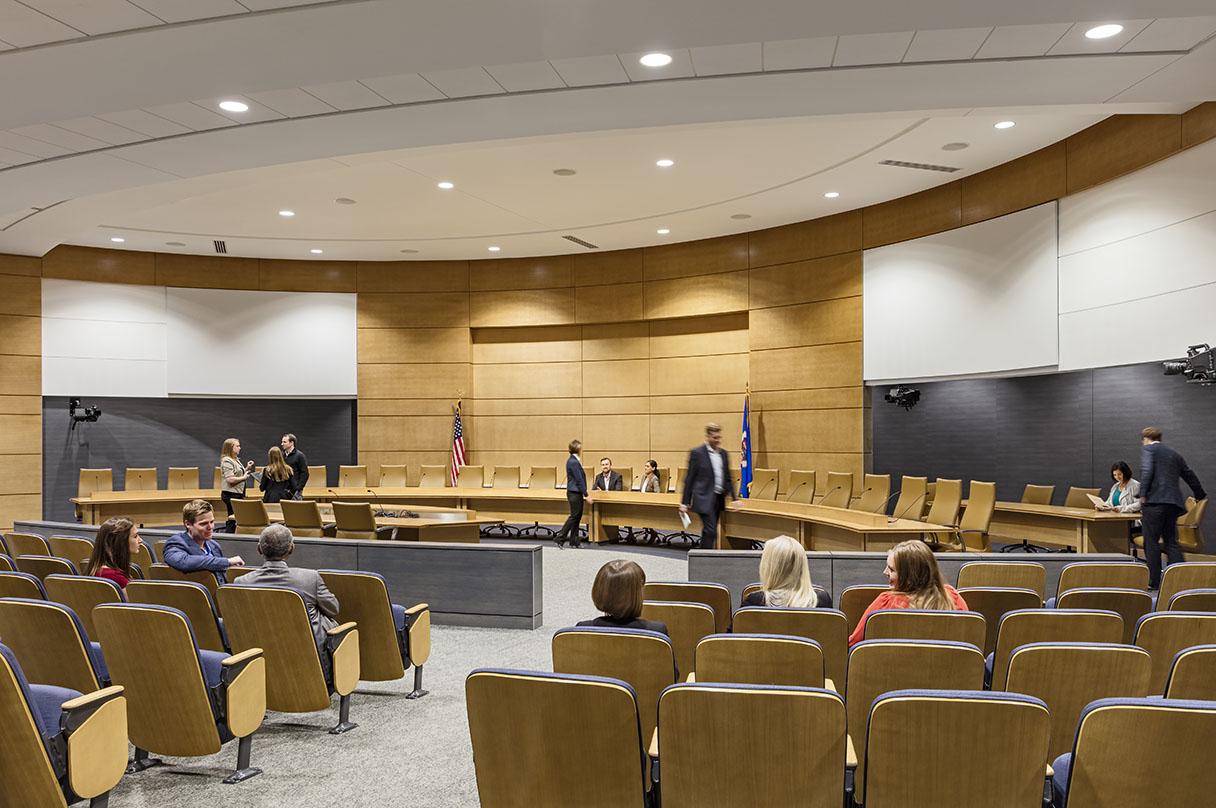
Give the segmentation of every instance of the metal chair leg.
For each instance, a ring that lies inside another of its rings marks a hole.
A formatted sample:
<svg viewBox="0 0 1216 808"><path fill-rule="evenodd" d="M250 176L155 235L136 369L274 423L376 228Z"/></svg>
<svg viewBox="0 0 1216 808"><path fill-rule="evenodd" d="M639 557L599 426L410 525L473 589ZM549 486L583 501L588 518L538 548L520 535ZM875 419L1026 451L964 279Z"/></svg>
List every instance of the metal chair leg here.
<svg viewBox="0 0 1216 808"><path fill-rule="evenodd" d="M251 778L262 773L262 769L250 766L252 735L238 739L238 755L237 770L223 781L226 784L235 784Z"/></svg>
<svg viewBox="0 0 1216 808"><path fill-rule="evenodd" d="M339 722L335 727L329 730L329 734L342 734L357 727L358 725L349 721L350 694L340 697L339 712Z"/></svg>
<svg viewBox="0 0 1216 808"><path fill-rule="evenodd" d="M129 764L126 770L126 774L134 774L158 766L163 765L163 760L150 757L149 752L136 746L134 758Z"/></svg>
<svg viewBox="0 0 1216 808"><path fill-rule="evenodd" d="M420 698L426 695L430 692L422 688L422 666L415 666L414 671L414 689L405 697L412 700Z"/></svg>

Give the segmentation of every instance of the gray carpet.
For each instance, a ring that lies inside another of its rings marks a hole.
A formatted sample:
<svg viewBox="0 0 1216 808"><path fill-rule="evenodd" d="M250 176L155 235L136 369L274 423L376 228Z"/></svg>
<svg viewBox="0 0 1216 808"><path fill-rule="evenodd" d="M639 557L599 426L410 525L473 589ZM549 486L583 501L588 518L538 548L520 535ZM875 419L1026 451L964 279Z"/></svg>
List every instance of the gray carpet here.
<svg viewBox="0 0 1216 808"><path fill-rule="evenodd" d="M254 738L253 761L265 774L241 784L228 786L221 782L235 764L236 743L227 744L217 755L194 759L164 758L168 765L124 778L112 794L112 808L177 808L313 806L404 806L432 808L478 807L464 696L464 678L478 666L551 670L550 639L555 630L596 615L590 599L591 582L600 565L616 557L630 557L644 567L649 581L687 580L687 563L683 553L622 546L559 550L551 545L544 548L544 627L535 631L434 626L432 656L425 668L424 685L432 693L417 701L404 700L413 678L391 683L362 683L352 698L351 718L359 728L337 737L325 731L336 722L336 707L327 713L300 715L272 713Z"/></svg>

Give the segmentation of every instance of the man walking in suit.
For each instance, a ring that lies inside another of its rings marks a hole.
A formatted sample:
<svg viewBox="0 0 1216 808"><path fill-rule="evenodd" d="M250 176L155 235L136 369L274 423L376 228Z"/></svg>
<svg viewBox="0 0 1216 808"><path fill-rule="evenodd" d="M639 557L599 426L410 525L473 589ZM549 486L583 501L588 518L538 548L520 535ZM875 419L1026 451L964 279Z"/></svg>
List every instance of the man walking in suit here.
<svg viewBox="0 0 1216 808"><path fill-rule="evenodd" d="M690 450L687 473L681 497L680 512L686 514L691 510L699 515L702 521L700 549L712 549L716 546L718 521L727 495L734 503L736 499L727 454L721 447L721 428L716 422L705 425L705 444Z"/></svg>
<svg viewBox="0 0 1216 808"><path fill-rule="evenodd" d="M605 457L600 460L600 472L595 478L593 489L607 491L623 491L622 475L612 469L612 462L610 458Z"/></svg>
<svg viewBox="0 0 1216 808"><path fill-rule="evenodd" d="M318 650L324 647L328 631L338 626L335 619L339 612L339 601L328 589L320 573L311 569L288 567L286 560L294 550L294 541L291 532L285 525L276 523L264 528L259 537L258 550L265 560L261 567L236 579L234 583L240 585L255 585L287 588L298 592L303 598Z"/></svg>
<svg viewBox="0 0 1216 808"><path fill-rule="evenodd" d="M563 547L568 539L574 548L580 548L580 525L583 512L584 502L590 502L585 471L580 462L581 442L573 439L569 445L569 455L566 466L566 490L570 515L553 540L559 547Z"/></svg>
<svg viewBox="0 0 1216 808"><path fill-rule="evenodd" d="M1187 483L1197 500L1205 500L1206 494L1199 480L1179 453L1161 443L1162 431L1154 426L1142 430L1142 444L1140 486L1144 548L1150 574L1149 589L1159 589L1161 578L1161 551L1165 552L1169 564L1182 563L1185 558L1177 543L1177 520L1185 511L1185 501L1179 483L1180 479Z"/></svg>

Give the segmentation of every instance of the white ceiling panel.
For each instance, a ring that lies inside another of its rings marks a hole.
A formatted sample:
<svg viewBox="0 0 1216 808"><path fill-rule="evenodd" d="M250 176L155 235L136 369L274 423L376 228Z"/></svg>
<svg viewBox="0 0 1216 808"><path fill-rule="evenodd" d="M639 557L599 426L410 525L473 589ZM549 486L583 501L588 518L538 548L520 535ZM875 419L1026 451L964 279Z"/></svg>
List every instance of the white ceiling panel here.
<svg viewBox="0 0 1216 808"><path fill-rule="evenodd" d="M238 124L252 123L270 120L278 120L284 118L284 114L259 103L253 99L243 95L230 94L220 97L194 100L195 104L209 111L213 111ZM248 105L249 109L240 113L227 111L220 108L219 104L225 100L239 101Z"/></svg>
<svg viewBox="0 0 1216 808"><path fill-rule="evenodd" d="M13 46L0 40L0 51L11 50Z"/></svg>
<svg viewBox="0 0 1216 808"><path fill-rule="evenodd" d="M471 67L451 70L437 71L423 74L425 79L450 98L500 94L506 91L481 67Z"/></svg>
<svg viewBox="0 0 1216 808"><path fill-rule="evenodd" d="M1150 24L1152 20L1143 19L1139 20L1117 20L1125 27L1119 34L1103 39L1090 39L1085 36L1086 31L1112 20L1087 21L1075 23L1048 52L1049 55L1103 53L1115 52L1128 43Z"/></svg>
<svg viewBox="0 0 1216 808"><path fill-rule="evenodd" d="M504 88L509 92L519 92L561 88L566 86L552 66L546 61L489 66L484 69Z"/></svg>
<svg viewBox="0 0 1216 808"><path fill-rule="evenodd" d="M191 130L200 131L237 125L235 122L216 112L202 107L194 103L186 102L147 108L147 111L181 125Z"/></svg>
<svg viewBox="0 0 1216 808"><path fill-rule="evenodd" d="M1041 56L1048 52L1071 27L1069 23L998 26L994 29L976 55L979 59Z"/></svg>
<svg viewBox="0 0 1216 808"><path fill-rule="evenodd" d="M287 117L298 117L332 112L336 109L298 88L291 88L260 93L249 93L248 98Z"/></svg>
<svg viewBox="0 0 1216 808"><path fill-rule="evenodd" d="M161 20L125 0L21 0L24 4L85 33L92 35L159 25Z"/></svg>
<svg viewBox="0 0 1216 808"><path fill-rule="evenodd" d="M763 42L763 70L789 70L823 68L831 66L837 43L837 37L824 37Z"/></svg>
<svg viewBox="0 0 1216 808"><path fill-rule="evenodd" d="M363 84L394 104L406 104L441 99L445 97L442 93L420 75L414 73L361 80Z"/></svg>
<svg viewBox="0 0 1216 808"><path fill-rule="evenodd" d="M993 29L987 28L975 28L917 31L904 59L906 62L963 60L973 58Z"/></svg>
<svg viewBox="0 0 1216 808"><path fill-rule="evenodd" d="M840 36L833 63L834 66L848 66L886 64L899 62L904 58L915 32L902 32Z"/></svg>
<svg viewBox="0 0 1216 808"><path fill-rule="evenodd" d="M363 84L357 81L344 81L305 86L302 89L335 108L341 110L350 110L370 108L387 105L388 101Z"/></svg>
<svg viewBox="0 0 1216 808"><path fill-rule="evenodd" d="M10 131L2 131L0 135L0 147L44 158L55 157L71 153L72 150L61 147L39 140L23 136Z"/></svg>
<svg viewBox="0 0 1216 808"><path fill-rule="evenodd" d="M56 122L55 126L64 130L77 133L109 145L119 145L144 140L146 136L121 126L93 117L88 117Z"/></svg>
<svg viewBox="0 0 1216 808"><path fill-rule="evenodd" d="M550 63L568 86L575 87L626 83L629 78L619 58L613 54L606 56L593 56L551 60Z"/></svg>
<svg viewBox="0 0 1216 808"><path fill-rule="evenodd" d="M1156 19L1119 50L1123 52L1175 51L1189 50L1216 32L1216 16Z"/></svg>
<svg viewBox="0 0 1216 808"><path fill-rule="evenodd" d="M696 48L691 49L691 59L697 76L702 76L747 73L763 70L763 48L761 43L738 44Z"/></svg>
<svg viewBox="0 0 1216 808"><path fill-rule="evenodd" d="M187 133L190 129L167 119L144 110L130 110L111 113L103 113L95 116L100 119L153 138L165 137Z"/></svg>
<svg viewBox="0 0 1216 808"><path fill-rule="evenodd" d="M674 59L667 67L653 68L640 64L639 59L650 51L643 51L620 54L620 60L632 81L647 81L686 77L692 77L694 73L688 49L666 51Z"/></svg>
<svg viewBox="0 0 1216 808"><path fill-rule="evenodd" d="M137 5L166 22L170 23L248 13L249 9L234 0L132 0Z"/></svg>
<svg viewBox="0 0 1216 808"><path fill-rule="evenodd" d="M36 156L6 148L0 146L0 162L9 165L19 165L33 162L40 159Z"/></svg>
<svg viewBox="0 0 1216 808"><path fill-rule="evenodd" d="M16 47L24 47L76 38L84 33L13 0L0 0L0 39Z"/></svg>
<svg viewBox="0 0 1216 808"><path fill-rule="evenodd" d="M15 134L51 144L75 152L104 148L110 144L49 124L39 124L10 130Z"/></svg>
<svg viewBox="0 0 1216 808"><path fill-rule="evenodd" d="M0 230L27 216L35 212L33 209L25 209L1 214L0 215Z"/></svg>
<svg viewBox="0 0 1216 808"><path fill-rule="evenodd" d="M257 11L311 5L319 3L323 3L330 2L330 0L241 0L242 4L251 10Z"/></svg>

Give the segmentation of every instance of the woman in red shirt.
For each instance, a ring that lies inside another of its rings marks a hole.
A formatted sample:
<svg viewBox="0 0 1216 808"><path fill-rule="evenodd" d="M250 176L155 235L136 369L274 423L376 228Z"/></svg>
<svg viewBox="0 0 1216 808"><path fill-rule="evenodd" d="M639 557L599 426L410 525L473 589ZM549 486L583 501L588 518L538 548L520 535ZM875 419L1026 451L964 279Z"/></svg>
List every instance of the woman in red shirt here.
<svg viewBox="0 0 1216 808"><path fill-rule="evenodd" d="M131 557L138 553L142 542L132 521L126 518L117 517L106 520L99 528L86 574L92 576L105 578L114 582L121 588L125 589L131 578Z"/></svg>
<svg viewBox="0 0 1216 808"><path fill-rule="evenodd" d="M863 640L866 619L873 612L886 609L968 610L967 604L954 588L945 583L933 553L927 544L918 540L909 540L898 544L889 551L884 572L888 579L891 589L878 596L866 609L861 619L849 638L850 647Z"/></svg>

